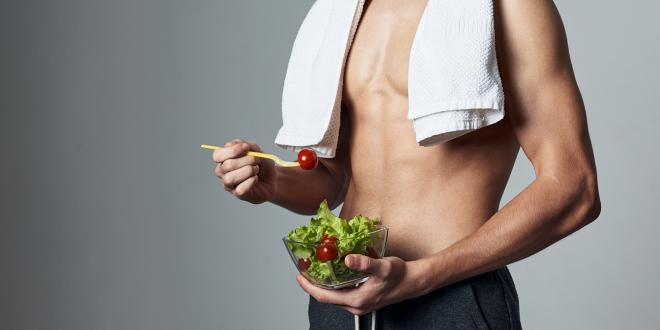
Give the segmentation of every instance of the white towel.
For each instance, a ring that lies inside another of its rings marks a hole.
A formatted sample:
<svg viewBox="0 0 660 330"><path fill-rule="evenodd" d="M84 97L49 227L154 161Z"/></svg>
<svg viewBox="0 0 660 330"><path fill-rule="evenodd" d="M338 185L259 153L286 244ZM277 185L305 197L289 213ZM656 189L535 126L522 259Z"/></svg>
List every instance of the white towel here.
<svg viewBox="0 0 660 330"><path fill-rule="evenodd" d="M493 8L492 0L428 0L417 29L409 60L408 95L409 100L408 117L413 123L418 145L429 146L444 142L501 120L504 115L504 97L496 59ZM283 124L275 140L276 145L296 152L305 147L313 148L321 157L329 158L334 157L339 133L343 77L345 61L362 14L364 0L317 0L309 11L300 28L294 43L284 82L282 101L282 112Z"/></svg>

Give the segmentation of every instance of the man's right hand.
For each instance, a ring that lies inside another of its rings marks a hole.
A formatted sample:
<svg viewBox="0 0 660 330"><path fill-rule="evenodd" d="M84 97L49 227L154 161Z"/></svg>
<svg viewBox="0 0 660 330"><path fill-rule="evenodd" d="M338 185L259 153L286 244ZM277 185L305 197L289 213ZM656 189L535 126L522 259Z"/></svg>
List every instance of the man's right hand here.
<svg viewBox="0 0 660 330"><path fill-rule="evenodd" d="M221 179L225 190L231 193L238 198L255 204L259 204L270 200L274 193L274 181L275 169L272 161L246 155L248 151L256 151L261 152L260 147L254 143L237 139L226 143L224 148L215 150L213 154L213 159L217 164L215 170L215 174Z"/></svg>

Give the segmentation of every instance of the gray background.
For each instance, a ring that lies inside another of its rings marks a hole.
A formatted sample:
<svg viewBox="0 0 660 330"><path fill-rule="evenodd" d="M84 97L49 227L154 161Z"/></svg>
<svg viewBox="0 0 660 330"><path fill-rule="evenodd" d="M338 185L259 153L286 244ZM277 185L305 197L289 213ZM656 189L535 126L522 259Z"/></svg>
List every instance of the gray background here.
<svg viewBox="0 0 660 330"><path fill-rule="evenodd" d="M306 296L295 284L294 270L279 239L290 229L308 219L270 205L253 206L229 198L213 175L210 154L197 148L200 143L220 143L235 136L253 139L277 154L294 157L274 148L272 141L280 124L279 111L281 87L292 42L311 1L202 0L188 1L138 0L2 0L0 7L0 158L0 329L20 330L57 329L300 329L306 327ZM599 173L603 210L600 220L543 252L510 266L520 295L523 322L527 329L654 329L660 322L660 279L658 203L659 176L657 95L660 84L660 26L655 22L660 11L659 1L623 2L610 0L596 2L557 0L568 31L575 69L586 102ZM503 202L511 198L534 178L526 158L519 159Z"/></svg>

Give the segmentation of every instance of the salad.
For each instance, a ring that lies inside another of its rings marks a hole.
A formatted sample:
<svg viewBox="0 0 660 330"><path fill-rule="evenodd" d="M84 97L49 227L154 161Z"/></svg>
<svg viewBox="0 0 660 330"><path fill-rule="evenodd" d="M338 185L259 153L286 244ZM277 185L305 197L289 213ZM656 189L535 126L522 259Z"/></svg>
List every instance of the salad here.
<svg viewBox="0 0 660 330"><path fill-rule="evenodd" d="M354 280L361 277L365 277L366 274L349 269L344 262L344 257L349 254L361 254L376 258L381 257L371 244L383 242L385 233L380 232L374 236L374 231L379 229L379 221L360 215L356 216L349 220L342 219L331 212L326 201L322 201L316 217L311 218L309 225L302 225L289 232L285 241L290 252L297 261L298 269L310 278L318 283L333 284Z"/></svg>

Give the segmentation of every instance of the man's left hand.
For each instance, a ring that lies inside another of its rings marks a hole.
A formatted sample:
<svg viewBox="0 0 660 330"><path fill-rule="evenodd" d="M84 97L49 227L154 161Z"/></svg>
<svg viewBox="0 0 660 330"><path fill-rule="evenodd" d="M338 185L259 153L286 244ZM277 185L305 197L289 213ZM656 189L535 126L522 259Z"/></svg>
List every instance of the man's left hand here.
<svg viewBox="0 0 660 330"><path fill-rule="evenodd" d="M319 302L337 305L355 315L362 315L385 306L418 296L419 276L420 272L411 262L407 262L397 257L387 257L380 259L376 259L357 254L350 254L345 257L345 262L348 267L354 270L369 273L369 279L357 288L334 290L325 289L315 286L299 274L296 279L302 288Z"/></svg>

